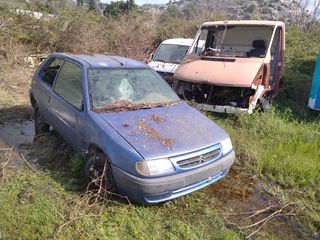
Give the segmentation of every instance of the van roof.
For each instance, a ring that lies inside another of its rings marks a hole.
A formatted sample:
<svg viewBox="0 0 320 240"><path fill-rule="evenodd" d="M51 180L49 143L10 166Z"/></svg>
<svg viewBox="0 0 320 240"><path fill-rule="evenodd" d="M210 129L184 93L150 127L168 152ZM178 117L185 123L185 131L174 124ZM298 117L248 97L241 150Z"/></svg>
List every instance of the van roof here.
<svg viewBox="0 0 320 240"><path fill-rule="evenodd" d="M176 45L191 46L192 43L194 39L184 38L176 38L172 39L169 39L165 40L160 44L169 44Z"/></svg>
<svg viewBox="0 0 320 240"><path fill-rule="evenodd" d="M280 26L284 27L285 26L284 22L278 21L274 21L256 20L232 20L228 21L220 21L206 22L202 24L202 27L207 27L221 25L235 25L252 26Z"/></svg>

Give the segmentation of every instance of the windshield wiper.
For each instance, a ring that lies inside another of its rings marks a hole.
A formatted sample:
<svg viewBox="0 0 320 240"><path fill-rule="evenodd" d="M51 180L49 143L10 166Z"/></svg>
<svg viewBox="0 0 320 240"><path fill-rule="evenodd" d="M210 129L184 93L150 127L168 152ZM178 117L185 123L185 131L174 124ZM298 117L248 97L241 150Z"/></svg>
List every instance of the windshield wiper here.
<svg viewBox="0 0 320 240"><path fill-rule="evenodd" d="M176 105L182 102L181 100L169 102L151 103L133 103L129 101L125 100L120 100L110 104L106 105L100 108L95 108L91 109L95 112L100 113L112 113L128 111L132 111L142 109L149 109L159 107Z"/></svg>

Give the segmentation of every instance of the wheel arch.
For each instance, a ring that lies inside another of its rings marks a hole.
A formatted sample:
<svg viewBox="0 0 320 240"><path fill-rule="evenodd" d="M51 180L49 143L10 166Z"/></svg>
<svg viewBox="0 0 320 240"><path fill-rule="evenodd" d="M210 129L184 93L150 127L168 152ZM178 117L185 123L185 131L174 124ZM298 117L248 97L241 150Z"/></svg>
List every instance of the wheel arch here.
<svg viewBox="0 0 320 240"><path fill-rule="evenodd" d="M87 153L86 156L86 162L92 155L93 154L98 152L102 152L106 157L107 161L111 163L111 162L110 158L105 150L103 150L103 148L94 143L90 143L88 147L86 153Z"/></svg>

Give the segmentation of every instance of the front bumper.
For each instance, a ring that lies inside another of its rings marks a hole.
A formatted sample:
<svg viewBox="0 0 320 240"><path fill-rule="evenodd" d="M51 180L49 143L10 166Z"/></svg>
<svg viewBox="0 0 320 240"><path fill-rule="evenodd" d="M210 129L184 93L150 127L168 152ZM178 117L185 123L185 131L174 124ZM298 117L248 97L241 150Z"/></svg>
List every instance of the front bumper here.
<svg viewBox="0 0 320 240"><path fill-rule="evenodd" d="M135 202L147 204L155 204L174 199L198 190L216 182L221 179L227 174L229 169L234 161L235 157L235 152L233 151L217 160L207 165L191 170L168 176L152 178L143 178L137 177L126 172L115 166L112 167L115 182L120 193L127 196Z"/></svg>
<svg viewBox="0 0 320 240"><path fill-rule="evenodd" d="M229 113L233 114L234 113L238 113L242 112L249 113L249 109L248 108L244 108L229 106L210 105L208 104L196 104L192 103L191 105L198 109L200 109L204 111L216 112L221 113Z"/></svg>

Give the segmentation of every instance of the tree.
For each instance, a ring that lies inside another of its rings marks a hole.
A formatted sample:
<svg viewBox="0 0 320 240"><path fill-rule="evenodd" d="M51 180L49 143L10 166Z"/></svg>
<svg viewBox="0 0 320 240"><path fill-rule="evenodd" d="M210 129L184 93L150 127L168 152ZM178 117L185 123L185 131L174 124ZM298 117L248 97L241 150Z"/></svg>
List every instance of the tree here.
<svg viewBox="0 0 320 240"><path fill-rule="evenodd" d="M65 7L67 4L66 0L29 0L28 5L31 10L43 12L53 13L59 9Z"/></svg>
<svg viewBox="0 0 320 240"><path fill-rule="evenodd" d="M98 5L96 0L89 0L88 4L89 4L88 10L90 11L94 11L98 12Z"/></svg>
<svg viewBox="0 0 320 240"><path fill-rule="evenodd" d="M186 19L191 19L196 17L197 13L197 10L195 5L190 3L186 5L183 9L183 13L184 17L188 18Z"/></svg>
<svg viewBox="0 0 320 240"><path fill-rule="evenodd" d="M134 9L138 7L137 6L134 1L135 0L127 0L126 2L122 1L112 2L111 3L106 5L106 7L104 11L104 15L110 15L114 17L125 14Z"/></svg>
<svg viewBox="0 0 320 240"><path fill-rule="evenodd" d="M79 7L83 7L84 3L84 0L77 0L77 6Z"/></svg>
<svg viewBox="0 0 320 240"><path fill-rule="evenodd" d="M160 22L169 22L174 20L172 19L181 18L182 16L182 15L179 11L175 6L170 4L166 10L166 11L163 12L160 16Z"/></svg>
<svg viewBox="0 0 320 240"><path fill-rule="evenodd" d="M297 4L296 13L295 20L296 18L296 24L301 30L306 31L307 31L316 24L318 24L320 19L320 0L297 0L296 3Z"/></svg>

